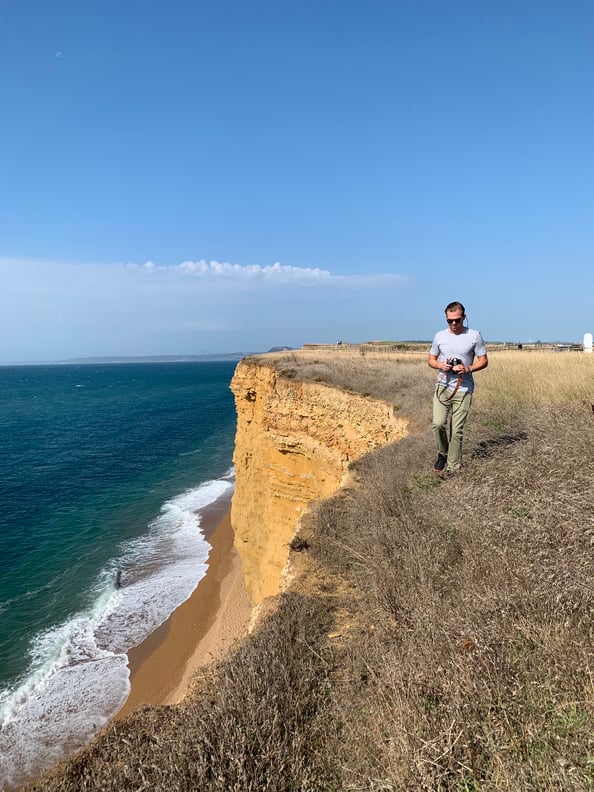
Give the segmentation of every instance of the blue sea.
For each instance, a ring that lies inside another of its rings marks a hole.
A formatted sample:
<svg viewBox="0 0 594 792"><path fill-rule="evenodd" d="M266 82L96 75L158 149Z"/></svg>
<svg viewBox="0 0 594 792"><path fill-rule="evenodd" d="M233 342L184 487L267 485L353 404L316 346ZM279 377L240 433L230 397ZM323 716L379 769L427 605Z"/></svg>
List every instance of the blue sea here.
<svg viewBox="0 0 594 792"><path fill-rule="evenodd" d="M235 430L235 408L229 386L235 362L204 362L14 366L0 368L0 790L25 781L86 743L121 707L129 694L128 650L142 641L191 594L206 571L209 546L201 530L201 511L220 499L230 498L233 488L232 456Z"/></svg>

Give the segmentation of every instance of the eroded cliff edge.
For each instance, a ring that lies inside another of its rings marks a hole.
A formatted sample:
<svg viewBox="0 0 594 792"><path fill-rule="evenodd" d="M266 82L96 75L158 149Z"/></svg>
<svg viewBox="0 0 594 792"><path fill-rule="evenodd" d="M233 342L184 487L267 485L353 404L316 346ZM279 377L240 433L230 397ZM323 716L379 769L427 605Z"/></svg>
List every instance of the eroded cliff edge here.
<svg viewBox="0 0 594 792"><path fill-rule="evenodd" d="M341 486L349 463L378 447L400 439L407 434L407 420L395 415L393 406L384 402L315 382L301 382L282 375L271 361L263 357L245 359L238 364L231 385L237 409L237 427L234 455L236 483L231 512L237 550L242 560L246 586L254 605L259 605L266 597L278 594L282 571L288 558L288 545L294 535L300 519L311 501L330 496Z"/></svg>

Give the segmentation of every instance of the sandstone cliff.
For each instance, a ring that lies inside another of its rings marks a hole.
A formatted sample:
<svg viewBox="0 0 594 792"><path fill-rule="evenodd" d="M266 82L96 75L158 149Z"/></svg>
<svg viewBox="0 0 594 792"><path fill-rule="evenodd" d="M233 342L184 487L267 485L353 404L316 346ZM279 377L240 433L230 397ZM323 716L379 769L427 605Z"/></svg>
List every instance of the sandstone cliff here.
<svg viewBox="0 0 594 792"><path fill-rule="evenodd" d="M267 597L278 593L282 571L288 558L288 545L295 533L299 520L311 501L330 496L341 485L349 463L379 446L402 438L407 432L407 421L395 416L392 405L354 393L313 382L301 382L284 377L264 358L248 358L239 363L231 384L237 411L237 428L234 457L236 481L231 514L237 549L242 559L246 585L255 606Z"/></svg>

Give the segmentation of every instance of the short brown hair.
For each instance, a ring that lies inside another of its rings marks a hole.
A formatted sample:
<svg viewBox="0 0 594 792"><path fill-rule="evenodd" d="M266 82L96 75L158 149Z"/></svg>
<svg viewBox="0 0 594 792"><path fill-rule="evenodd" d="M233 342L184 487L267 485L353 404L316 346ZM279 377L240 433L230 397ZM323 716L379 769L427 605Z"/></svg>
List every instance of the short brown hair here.
<svg viewBox="0 0 594 792"><path fill-rule="evenodd" d="M455 301L448 304L445 309L446 314L453 311L461 310L465 317L465 310L464 306L461 302Z"/></svg>

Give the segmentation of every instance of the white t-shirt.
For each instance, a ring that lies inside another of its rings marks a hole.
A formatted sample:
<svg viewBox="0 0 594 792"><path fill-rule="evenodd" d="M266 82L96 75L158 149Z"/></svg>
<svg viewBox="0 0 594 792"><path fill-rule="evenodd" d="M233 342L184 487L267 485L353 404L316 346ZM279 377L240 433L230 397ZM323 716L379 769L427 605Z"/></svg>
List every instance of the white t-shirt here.
<svg viewBox="0 0 594 792"><path fill-rule="evenodd" d="M458 358L462 360L463 365L467 368L471 366L475 357L487 354L486 347L480 332L466 327L462 333L456 334L447 329L440 330L436 333L431 346L430 354L437 357L441 363L451 358ZM444 386L448 389L455 388L459 376L457 372L444 372L440 370L437 377L436 386ZM459 387L459 391L473 392L474 388L474 381L471 373L465 373Z"/></svg>

